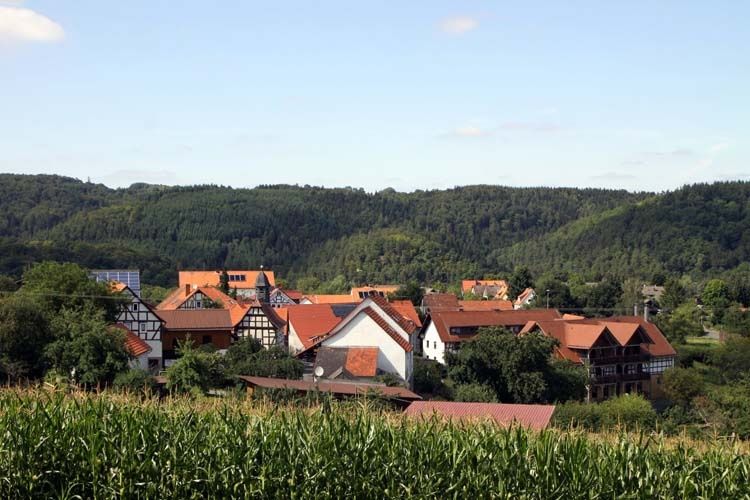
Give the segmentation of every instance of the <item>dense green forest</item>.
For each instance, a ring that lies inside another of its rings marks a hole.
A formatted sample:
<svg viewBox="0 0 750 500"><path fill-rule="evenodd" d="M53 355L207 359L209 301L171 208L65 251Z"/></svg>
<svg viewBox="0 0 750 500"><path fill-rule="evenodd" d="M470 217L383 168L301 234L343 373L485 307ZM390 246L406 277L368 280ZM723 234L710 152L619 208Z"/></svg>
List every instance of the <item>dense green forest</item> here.
<svg viewBox="0 0 750 500"><path fill-rule="evenodd" d="M33 176L2 174L0 178L0 273L18 277L29 263L42 260L67 260L91 267L140 267L145 283L172 286L180 268L257 267L262 264L272 268L290 284L311 276L326 282L340 275L350 282L391 282L450 283L462 278L509 274L520 265L528 266L535 275L552 272L575 272L595 281L605 276L650 278L659 274L700 278L720 274L750 259L750 182L733 182L691 186L661 194L593 189L469 186L446 190L400 193L390 189L370 194L361 189L279 185L244 189L216 186L173 187L136 184L122 190L58 176Z"/></svg>

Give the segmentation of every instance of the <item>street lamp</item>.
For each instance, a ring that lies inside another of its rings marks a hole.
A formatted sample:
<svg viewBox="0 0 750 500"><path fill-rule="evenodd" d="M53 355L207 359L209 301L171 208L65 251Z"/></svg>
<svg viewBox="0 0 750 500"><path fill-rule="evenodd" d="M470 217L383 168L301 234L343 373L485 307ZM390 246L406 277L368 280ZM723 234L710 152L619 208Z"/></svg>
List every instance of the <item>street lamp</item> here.
<svg viewBox="0 0 750 500"><path fill-rule="evenodd" d="M549 297L550 289L546 289L546 308L549 309Z"/></svg>

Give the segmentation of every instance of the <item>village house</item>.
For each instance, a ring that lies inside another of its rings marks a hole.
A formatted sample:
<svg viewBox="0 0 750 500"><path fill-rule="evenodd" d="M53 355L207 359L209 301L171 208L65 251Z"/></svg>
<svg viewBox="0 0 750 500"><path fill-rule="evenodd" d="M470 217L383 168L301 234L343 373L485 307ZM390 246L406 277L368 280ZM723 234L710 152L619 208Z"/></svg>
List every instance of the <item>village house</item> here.
<svg viewBox="0 0 750 500"><path fill-rule="evenodd" d="M561 318L559 311L552 309L529 309L525 310L455 311L437 311L432 313L426 318L422 333L422 352L425 357L445 364L445 353L449 351L454 352L460 348L461 344L474 338L481 327L499 327L507 329L515 333L519 333L529 321L540 320L549 320Z"/></svg>
<svg viewBox="0 0 750 500"><path fill-rule="evenodd" d="M293 305L299 304L303 297L301 292L294 290L287 290L277 287L271 291L269 299L269 304L275 308L287 307Z"/></svg>
<svg viewBox="0 0 750 500"><path fill-rule="evenodd" d="M638 317L619 317L584 319L562 319L547 321L532 321L523 328L522 334L536 332L553 337L560 342L556 350L556 356L588 367L590 382L588 398L597 401L627 393L640 393L653 400L663 396L662 382L663 372L675 365L676 353L657 326Z"/></svg>
<svg viewBox="0 0 750 500"><path fill-rule="evenodd" d="M529 307L532 305L537 296L533 288L526 288L516 299L513 303L513 309L521 309Z"/></svg>
<svg viewBox="0 0 750 500"><path fill-rule="evenodd" d="M223 353L232 343L234 334L234 326L229 309L176 309L174 310L159 310L159 316L165 321L163 339L163 363L166 368L174 363L178 356L179 344L190 340L195 347L210 344Z"/></svg>
<svg viewBox="0 0 750 500"><path fill-rule="evenodd" d="M149 355L152 350L150 346L136 334L122 324L116 324L111 327L123 331L125 335L125 349L130 356L129 367L132 369L140 369L148 371L152 374L157 375L160 365L156 366L152 365Z"/></svg>
<svg viewBox="0 0 750 500"><path fill-rule="evenodd" d="M162 368L162 336L164 328L164 322L154 309L137 295L129 286L119 282L110 282L111 289L120 296L128 299L121 304L115 322L145 342L149 351L138 355L147 355L143 368L153 373L157 373Z"/></svg>
<svg viewBox="0 0 750 500"><path fill-rule="evenodd" d="M472 295L486 299L491 300L495 299L500 300L508 300L508 293L509 287L506 280L462 280L462 293L464 296L468 295Z"/></svg>
<svg viewBox="0 0 750 500"><path fill-rule="evenodd" d="M413 321L405 317L383 298L377 294L366 298L356 306L324 336L316 340L313 346L341 348L358 347L370 347L378 349L377 368L381 373L389 373L399 376L406 384L411 385L413 368L413 346L417 338L418 327Z"/></svg>

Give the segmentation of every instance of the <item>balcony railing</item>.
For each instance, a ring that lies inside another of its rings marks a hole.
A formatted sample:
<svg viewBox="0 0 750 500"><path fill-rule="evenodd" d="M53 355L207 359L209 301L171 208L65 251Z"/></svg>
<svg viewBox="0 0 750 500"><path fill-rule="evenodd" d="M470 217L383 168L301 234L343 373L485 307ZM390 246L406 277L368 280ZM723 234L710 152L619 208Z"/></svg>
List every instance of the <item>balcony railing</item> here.
<svg viewBox="0 0 750 500"><path fill-rule="evenodd" d="M606 356L588 357L589 364L596 365L613 364L635 362L645 362L650 360L650 354L640 353L638 354L633 354L614 356Z"/></svg>
<svg viewBox="0 0 750 500"><path fill-rule="evenodd" d="M597 376L595 375L591 375L591 381L598 384L607 383L613 383L634 381L645 380L649 379L650 375L645 372L637 372L639 373L624 374L602 375Z"/></svg>

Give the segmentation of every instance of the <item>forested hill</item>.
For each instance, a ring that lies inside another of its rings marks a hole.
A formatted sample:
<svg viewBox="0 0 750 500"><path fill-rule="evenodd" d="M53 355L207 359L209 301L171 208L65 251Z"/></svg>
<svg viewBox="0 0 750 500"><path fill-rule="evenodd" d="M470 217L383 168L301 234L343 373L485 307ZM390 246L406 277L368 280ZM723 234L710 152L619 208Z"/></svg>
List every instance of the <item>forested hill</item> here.
<svg viewBox="0 0 750 500"><path fill-rule="evenodd" d="M750 259L750 183L726 183L693 186L662 195L591 189L468 186L449 190L403 193L387 190L372 194L362 190L288 186L263 186L249 190L215 186L170 187L139 184L119 190L63 177L0 174L0 273L18 275L28 262L44 259L71 260L92 267L136 267L142 269L144 281L156 284L173 285L178 268L256 267L264 263L292 282L308 275L326 281L342 274L348 280L377 282L417 280L426 283L454 281L463 277L507 273L518 265L529 265L535 273L560 270L648 277L654 272L705 274L736 266L740 261Z"/></svg>

